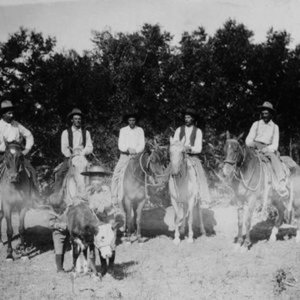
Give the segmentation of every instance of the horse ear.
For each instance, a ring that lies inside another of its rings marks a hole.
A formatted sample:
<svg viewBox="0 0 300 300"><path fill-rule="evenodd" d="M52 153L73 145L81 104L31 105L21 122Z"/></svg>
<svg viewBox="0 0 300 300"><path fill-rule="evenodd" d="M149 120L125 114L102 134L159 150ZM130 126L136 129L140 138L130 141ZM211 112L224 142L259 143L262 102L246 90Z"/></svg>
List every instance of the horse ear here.
<svg viewBox="0 0 300 300"><path fill-rule="evenodd" d="M230 139L230 133L227 129L226 134L226 139Z"/></svg>
<svg viewBox="0 0 300 300"><path fill-rule="evenodd" d="M242 132L237 138L238 141L241 141L244 135L244 132Z"/></svg>

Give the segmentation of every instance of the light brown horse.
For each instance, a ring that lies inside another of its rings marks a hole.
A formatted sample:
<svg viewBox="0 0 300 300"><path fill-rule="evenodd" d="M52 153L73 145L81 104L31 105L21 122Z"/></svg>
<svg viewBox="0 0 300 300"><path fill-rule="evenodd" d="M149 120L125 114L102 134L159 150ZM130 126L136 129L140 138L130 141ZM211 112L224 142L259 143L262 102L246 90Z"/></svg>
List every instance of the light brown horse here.
<svg viewBox="0 0 300 300"><path fill-rule="evenodd" d="M21 251L24 247L24 218L27 210L33 206L36 196L32 179L29 175L29 173L24 164L24 157L22 153L22 149L20 144L14 142L7 144L2 163L0 173L0 185L1 197L0 201L1 205L0 210L0 241L1 239L1 225L3 217L6 219L7 225L7 260L13 260L12 237L13 239L12 212L16 209L19 213L19 232L21 240L20 245Z"/></svg>
<svg viewBox="0 0 300 300"><path fill-rule="evenodd" d="M163 184L166 177L164 170L164 166L163 162L164 158L164 154L162 150L157 147L149 152L146 151L131 158L125 171L123 185L124 190L122 203L126 214L126 230L128 236L132 235L131 239L136 238L133 234L136 228L136 237L138 241L142 241L141 232L141 220L142 212L148 196L148 185L158 184L159 185ZM150 183L150 176L156 182L154 183Z"/></svg>
<svg viewBox="0 0 300 300"><path fill-rule="evenodd" d="M238 247L243 246L242 250L251 247L250 232L252 215L257 203L260 202L264 208L269 202L278 210L278 215L271 235L270 240L276 240L276 235L284 220L284 213L286 208L283 201L272 187L271 176L261 159L260 155L252 149L244 145L240 144L239 138L230 138L229 133L227 133L227 138L224 149L224 153L225 159L223 169L223 173L228 184L230 184L235 194L238 207L238 230L237 243ZM246 231L246 236L243 242L243 226L244 206L248 204L248 209L245 223ZM290 192L291 196L293 193L291 190Z"/></svg>
<svg viewBox="0 0 300 300"><path fill-rule="evenodd" d="M199 209L200 229L202 234L206 234L203 222L203 218L201 206L198 197L199 191L199 187L197 183L197 174L192 164L185 151L184 142L178 141L174 141L171 137L170 142L170 156L171 176L169 182L169 191L171 198L171 202L175 211L175 233L174 244L180 244L180 232L183 236L185 234L186 218L188 218L188 242L193 243L193 209Z"/></svg>

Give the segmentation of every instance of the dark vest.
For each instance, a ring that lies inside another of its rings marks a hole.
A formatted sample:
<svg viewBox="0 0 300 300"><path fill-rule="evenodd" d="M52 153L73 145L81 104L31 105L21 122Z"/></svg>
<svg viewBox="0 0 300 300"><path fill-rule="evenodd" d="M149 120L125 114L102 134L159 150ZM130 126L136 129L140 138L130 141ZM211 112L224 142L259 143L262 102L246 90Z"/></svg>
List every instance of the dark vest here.
<svg viewBox="0 0 300 300"><path fill-rule="evenodd" d="M68 138L69 146L72 150L73 148L73 134L72 129L71 127L67 129L68 134ZM82 137L83 147L87 146L86 145L86 129L81 129L82 131ZM71 152L73 151L71 150L70 150Z"/></svg>
<svg viewBox="0 0 300 300"><path fill-rule="evenodd" d="M196 135L197 131L197 127L195 126L193 126L192 132L190 136L190 145L193 147L195 143ZM180 141L185 137L185 125L184 125L180 127L180 133L179 137Z"/></svg>

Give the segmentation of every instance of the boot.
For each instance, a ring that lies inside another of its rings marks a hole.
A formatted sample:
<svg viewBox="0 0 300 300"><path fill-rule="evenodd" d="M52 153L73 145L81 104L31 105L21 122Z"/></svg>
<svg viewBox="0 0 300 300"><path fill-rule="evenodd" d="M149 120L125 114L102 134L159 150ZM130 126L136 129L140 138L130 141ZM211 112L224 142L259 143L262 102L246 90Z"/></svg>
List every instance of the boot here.
<svg viewBox="0 0 300 300"><path fill-rule="evenodd" d="M63 256L65 255L61 254L56 254L55 257L56 264L57 270L57 272L64 272L63 265Z"/></svg>

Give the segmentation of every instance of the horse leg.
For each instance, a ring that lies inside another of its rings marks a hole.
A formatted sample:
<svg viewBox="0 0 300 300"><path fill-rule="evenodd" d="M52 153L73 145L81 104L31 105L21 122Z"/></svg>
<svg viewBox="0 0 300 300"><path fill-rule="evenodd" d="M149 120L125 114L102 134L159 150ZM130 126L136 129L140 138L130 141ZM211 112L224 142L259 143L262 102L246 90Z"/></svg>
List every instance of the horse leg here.
<svg viewBox="0 0 300 300"><path fill-rule="evenodd" d="M282 224L284 220L284 215L285 207L281 200L277 197L273 199L272 203L277 210L278 214L277 219L276 217L275 225L272 230L269 240L273 242L277 240L276 235L278 234L279 228Z"/></svg>
<svg viewBox="0 0 300 300"><path fill-rule="evenodd" d="M12 218L12 214L10 209L9 208L5 208L4 211L4 216L6 220L7 226L7 255L6 260L9 261L13 260L13 256L12 241L13 235Z"/></svg>
<svg viewBox="0 0 300 300"><path fill-rule="evenodd" d="M139 203L138 204L136 210L136 217L137 233L137 237L139 242L140 242L144 241L142 240L141 231L141 225L142 211L144 206L146 202L146 199L145 199Z"/></svg>
<svg viewBox="0 0 300 300"><path fill-rule="evenodd" d="M25 248L25 226L24 222L26 213L28 210L27 206L26 208L25 206L23 209L22 207L19 217L19 229L20 239L20 243L19 247L22 252ZM26 254L22 253L22 256L26 256Z"/></svg>
<svg viewBox="0 0 300 300"><path fill-rule="evenodd" d="M193 243L194 239L193 241L193 238L194 235L192 226L193 224L193 211L194 203L189 203L188 212L188 238L187 242L189 243ZM191 200L190 202L192 202Z"/></svg>
<svg viewBox="0 0 300 300"><path fill-rule="evenodd" d="M243 203L240 201L238 201L238 207L237 211L238 215L238 229L237 242L237 246L240 247L242 245L243 241L243 223L244 207Z"/></svg>
<svg viewBox="0 0 300 300"><path fill-rule="evenodd" d="M174 244L178 245L180 242L180 234L179 229L183 218L185 223L184 212L182 205L176 205L176 207L174 207L175 211L175 231L174 240Z"/></svg>
<svg viewBox="0 0 300 300"><path fill-rule="evenodd" d="M297 225L296 238L296 242L299 243L300 243L300 207L296 207L298 208L295 208L295 218L297 221Z"/></svg>
<svg viewBox="0 0 300 300"><path fill-rule="evenodd" d="M4 215L3 211L1 209L0 211L0 245L3 245L2 234L2 223Z"/></svg>
<svg viewBox="0 0 300 300"><path fill-rule="evenodd" d="M206 236L206 230L204 225L203 216L203 211L201 207L201 205L202 204L198 203L199 215L199 222L201 234L202 235Z"/></svg>
<svg viewBox="0 0 300 300"><path fill-rule="evenodd" d="M265 188L263 192L263 198L262 196L263 202L263 204L260 216L260 219L263 220L267 219L268 216L269 194L271 186L270 184L266 184ZM267 177L265 175L265 179L266 181L267 179Z"/></svg>
<svg viewBox="0 0 300 300"><path fill-rule="evenodd" d="M132 204L129 198L125 196L124 201L125 210L126 216L126 227L127 237L131 235L134 231L133 221L132 214Z"/></svg>
<svg viewBox="0 0 300 300"><path fill-rule="evenodd" d="M255 207L256 199L255 195L252 195L249 200L249 205L246 217L245 230L246 228L246 236L245 240L243 244L244 249L248 249L251 244L250 234L251 224L252 217L253 213Z"/></svg>

